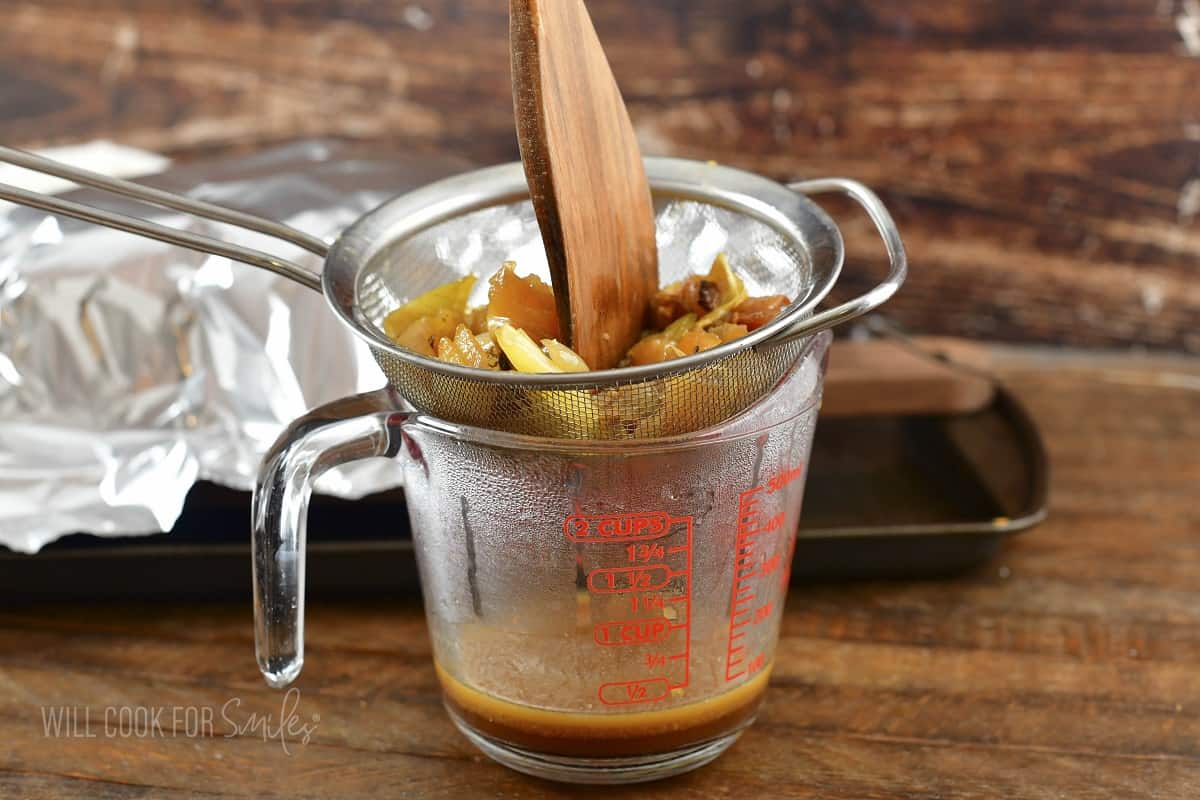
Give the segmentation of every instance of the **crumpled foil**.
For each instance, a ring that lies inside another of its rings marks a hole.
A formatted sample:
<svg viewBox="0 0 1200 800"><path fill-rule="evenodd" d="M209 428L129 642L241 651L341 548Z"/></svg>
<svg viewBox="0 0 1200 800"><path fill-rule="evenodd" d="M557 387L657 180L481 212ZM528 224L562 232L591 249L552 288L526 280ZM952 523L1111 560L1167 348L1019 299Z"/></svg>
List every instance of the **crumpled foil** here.
<svg viewBox="0 0 1200 800"><path fill-rule="evenodd" d="M251 489L262 455L287 423L318 404L383 385L384 380L367 349L336 320L318 293L256 268L0 202L0 545L31 553L63 534L80 531L113 536L167 531L173 525L194 482L204 479L238 489ZM465 162L427 157L366 157L345 145L309 141L246 157L190 164L144 182L281 221L328 241L358 217L391 196L470 167ZM320 259L259 235L83 190L68 197L254 247L318 267ZM400 472L393 463L378 458L331 471L317 485L318 491L350 499L399 485Z"/></svg>

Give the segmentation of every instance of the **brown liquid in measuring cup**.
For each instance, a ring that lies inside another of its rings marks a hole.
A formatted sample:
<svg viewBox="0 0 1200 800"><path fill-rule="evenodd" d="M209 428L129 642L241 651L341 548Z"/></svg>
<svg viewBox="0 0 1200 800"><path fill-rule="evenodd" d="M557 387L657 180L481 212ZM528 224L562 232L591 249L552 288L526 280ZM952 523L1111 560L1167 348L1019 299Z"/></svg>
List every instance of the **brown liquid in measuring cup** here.
<svg viewBox="0 0 1200 800"><path fill-rule="evenodd" d="M749 724L757 712L767 685L770 669L766 668L749 680L729 691L692 703L664 709L621 713L590 713L547 710L500 699L466 686L435 664L448 707L470 726L491 737L516 746L540 752L570 756L617 757L667 752L713 739Z"/></svg>

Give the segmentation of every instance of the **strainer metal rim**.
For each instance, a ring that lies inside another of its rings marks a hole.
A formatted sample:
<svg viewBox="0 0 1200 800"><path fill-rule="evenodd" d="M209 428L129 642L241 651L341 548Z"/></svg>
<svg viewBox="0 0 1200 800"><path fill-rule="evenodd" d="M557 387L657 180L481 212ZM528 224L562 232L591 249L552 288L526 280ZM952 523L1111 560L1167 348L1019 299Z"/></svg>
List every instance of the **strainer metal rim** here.
<svg viewBox="0 0 1200 800"><path fill-rule="evenodd" d="M415 366L456 378L534 389L588 389L640 383L699 368L763 344L786 333L801 318L811 313L836 284L844 262L844 244L839 228L819 206L804 195L770 179L743 170L695 160L650 157L644 160L653 196L695 200L746 214L793 242L796 250L812 257L815 250L824 249L831 262L811 271L814 281L805 297L796 299L770 323L744 337L697 354L657 364L580 373L540 374L489 371L456 365L420 355L394 343L358 311L357 297L365 266L386 247L448 219L490 207L528 199L529 191L520 161L482 169L444 179L389 200L348 227L331 246L322 273L322 289L334 313L357 336L377 350ZM805 246L815 240L819 248Z"/></svg>

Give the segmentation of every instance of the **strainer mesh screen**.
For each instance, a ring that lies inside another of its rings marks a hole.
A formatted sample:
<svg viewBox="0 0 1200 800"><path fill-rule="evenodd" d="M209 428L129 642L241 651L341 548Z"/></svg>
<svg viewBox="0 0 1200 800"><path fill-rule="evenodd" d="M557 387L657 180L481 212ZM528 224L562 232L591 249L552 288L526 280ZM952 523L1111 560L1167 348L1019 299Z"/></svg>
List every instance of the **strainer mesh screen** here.
<svg viewBox="0 0 1200 800"><path fill-rule="evenodd" d="M775 386L803 350L803 341L746 348L684 371L673 371L670 362L663 365L663 374L648 380L623 383L593 372L577 384L550 388L495 382L485 370L453 375L408 361L377 347L373 353L387 377L414 407L448 421L524 434L581 439L652 438L700 430L734 416ZM536 273L549 283L548 265L531 205L528 200L492 206L434 225L387 247L359 274L356 307L363 322L380 330L385 315L413 297L471 272L481 276L471 299L472 305L486 303L487 279L506 260L516 261L518 274ZM707 270L718 253L725 253L752 295L783 294L797 302L813 291L813 273L808 252L771 226L739 211L698 201L670 198L655 201L661 281L664 285Z"/></svg>

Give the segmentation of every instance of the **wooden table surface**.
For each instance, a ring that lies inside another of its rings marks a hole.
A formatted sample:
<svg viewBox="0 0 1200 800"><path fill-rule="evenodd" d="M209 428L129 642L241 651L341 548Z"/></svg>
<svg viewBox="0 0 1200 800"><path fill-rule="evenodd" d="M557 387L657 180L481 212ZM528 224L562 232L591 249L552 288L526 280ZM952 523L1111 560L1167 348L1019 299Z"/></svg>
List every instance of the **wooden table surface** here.
<svg viewBox="0 0 1200 800"><path fill-rule="evenodd" d="M1200 794L1200 380L1196 362L1167 357L1065 355L1034 350L992 349L993 364L1029 405L1046 438L1053 468L1050 518L1008 544L994 561L953 580L794 587L788 602L777 664L760 721L723 757L706 769L620 796L712 798L770 797L881 800L896 798L1195 798ZM0 796L28 798L95 797L570 797L589 794L518 775L485 760L454 730L441 708L421 609L414 604L318 604L309 609L308 656L292 725L314 726L307 746L295 727L284 745L252 727L228 738L255 713L280 721L282 694L265 688L254 663L249 605L159 604L10 607L0 610ZM189 736L189 718L165 715L151 738L121 738L121 717L107 707L177 707L210 708L213 735ZM44 706L90 708L90 739L65 736L86 733L84 712L56 735L46 735Z"/></svg>

